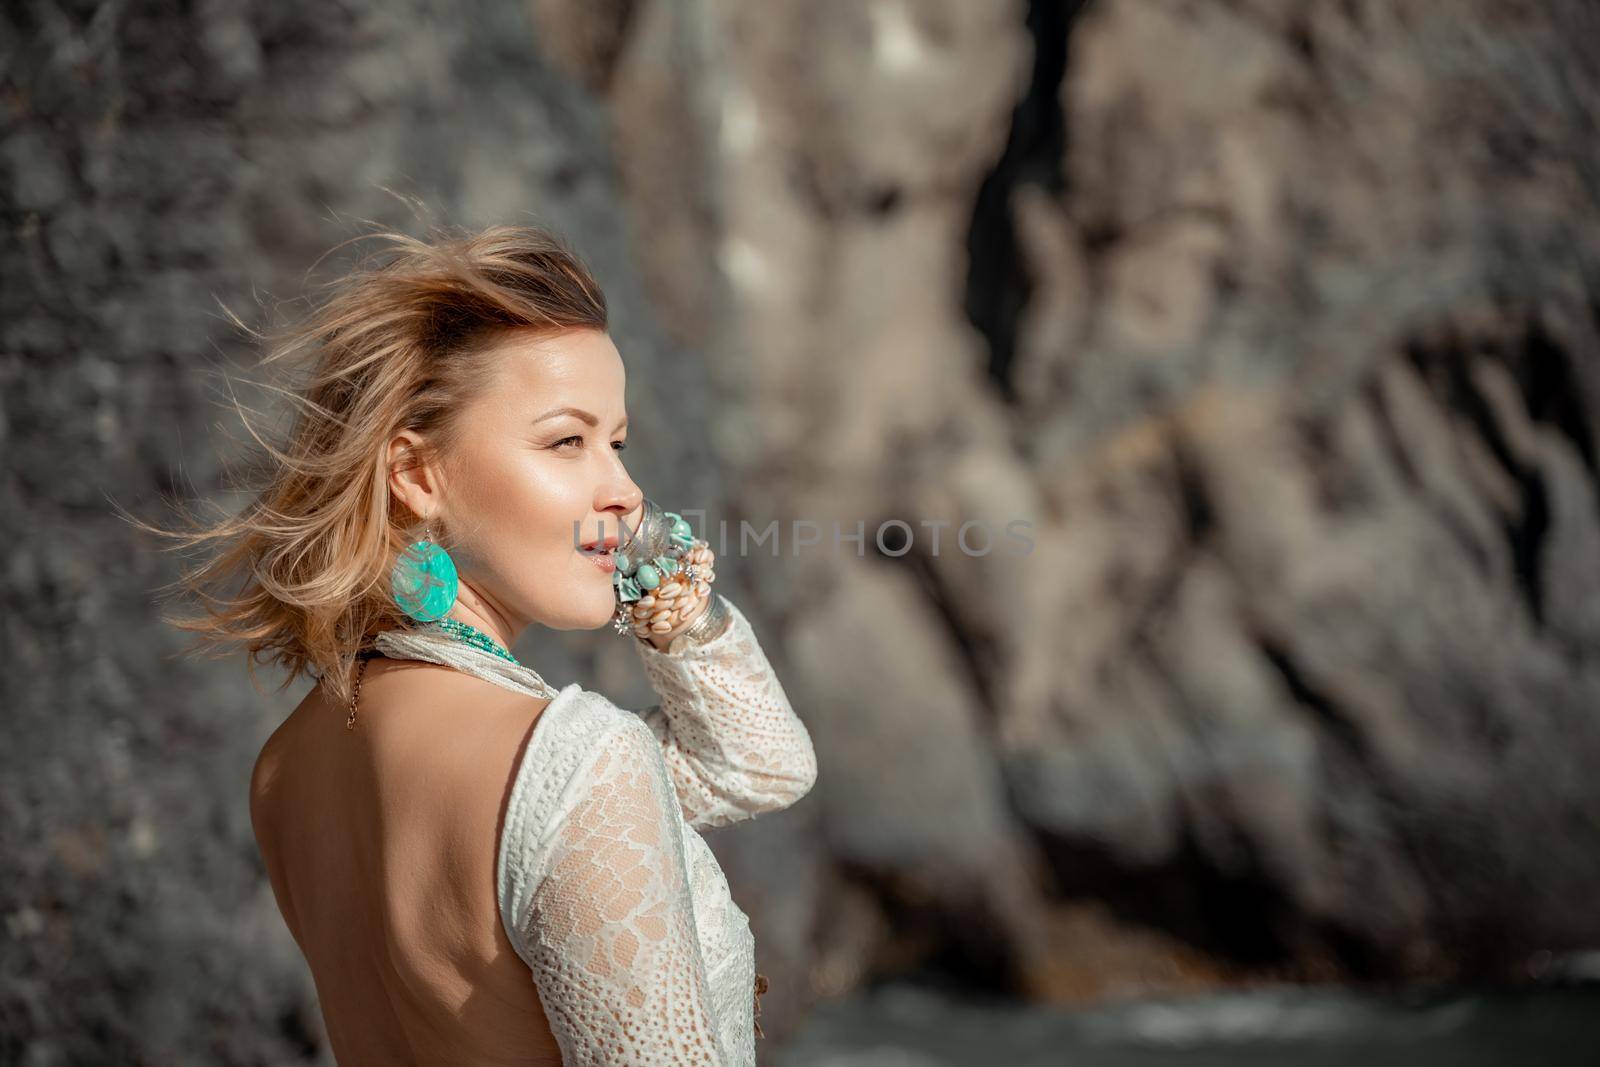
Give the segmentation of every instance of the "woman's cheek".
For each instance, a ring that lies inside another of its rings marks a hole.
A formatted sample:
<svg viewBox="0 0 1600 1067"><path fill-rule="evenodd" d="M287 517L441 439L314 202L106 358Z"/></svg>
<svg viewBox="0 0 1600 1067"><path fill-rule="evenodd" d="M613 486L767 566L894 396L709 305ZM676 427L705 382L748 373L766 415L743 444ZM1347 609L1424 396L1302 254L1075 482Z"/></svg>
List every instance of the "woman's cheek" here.
<svg viewBox="0 0 1600 1067"><path fill-rule="evenodd" d="M590 511L589 500L593 488L578 484L576 479L561 472L546 469L529 474L505 496L516 499L516 508L526 536L535 536L554 553L574 548L583 534L589 532L585 524ZM576 537L573 530L574 523L578 524L579 533Z"/></svg>

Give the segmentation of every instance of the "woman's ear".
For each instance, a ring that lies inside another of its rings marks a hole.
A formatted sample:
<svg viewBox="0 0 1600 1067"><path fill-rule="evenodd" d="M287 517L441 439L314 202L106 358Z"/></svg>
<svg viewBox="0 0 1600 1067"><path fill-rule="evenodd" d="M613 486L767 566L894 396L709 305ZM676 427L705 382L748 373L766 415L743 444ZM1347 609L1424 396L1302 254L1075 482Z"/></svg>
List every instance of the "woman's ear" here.
<svg viewBox="0 0 1600 1067"><path fill-rule="evenodd" d="M425 461L422 439L412 431L402 430L389 440L387 456L388 484L392 496L406 506L419 520L429 521L439 508L439 484L434 467Z"/></svg>

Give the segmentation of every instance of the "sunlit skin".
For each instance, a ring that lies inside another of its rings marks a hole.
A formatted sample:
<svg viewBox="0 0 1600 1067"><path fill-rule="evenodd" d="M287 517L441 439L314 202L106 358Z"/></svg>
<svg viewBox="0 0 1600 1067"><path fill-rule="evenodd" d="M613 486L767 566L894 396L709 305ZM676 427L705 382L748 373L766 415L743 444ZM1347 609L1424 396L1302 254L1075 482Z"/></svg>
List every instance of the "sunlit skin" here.
<svg viewBox="0 0 1600 1067"><path fill-rule="evenodd" d="M625 469L622 452L626 446L625 367L609 335L591 329L541 336L529 330L512 333L495 345L495 380L458 416L461 433L457 448L443 460L405 469L401 459L420 439L404 430L389 442L392 493L416 516L431 522L456 563L461 584L450 617L479 628L509 648L531 623L562 630L599 628L608 624L616 607L611 573L594 563L595 550L580 547L602 537L625 537L642 515L643 494ZM652 644L661 649L705 610L705 603L670 633L651 636Z"/></svg>

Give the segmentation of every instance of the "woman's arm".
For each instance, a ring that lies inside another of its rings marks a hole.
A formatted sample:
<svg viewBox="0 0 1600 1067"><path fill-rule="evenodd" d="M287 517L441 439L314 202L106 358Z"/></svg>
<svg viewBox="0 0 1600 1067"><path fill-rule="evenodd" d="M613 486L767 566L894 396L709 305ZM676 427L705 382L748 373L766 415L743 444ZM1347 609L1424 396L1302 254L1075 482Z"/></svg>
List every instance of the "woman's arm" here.
<svg viewBox="0 0 1600 1067"><path fill-rule="evenodd" d="M722 630L701 643L679 637L664 650L636 641L649 682L662 700L641 713L659 743L686 821L697 829L718 827L790 806L808 792L816 779L817 763L809 733L793 709L745 616L728 599L713 592L728 617Z"/></svg>
<svg viewBox="0 0 1600 1067"><path fill-rule="evenodd" d="M527 905L516 921L546 1016L568 1065L665 1063L730 1064L739 1058L721 1036L695 924L680 823L672 807L675 800L654 738L636 718L620 717L618 727L597 738L588 760L566 787L579 795L555 827L528 827L527 854L541 857Z"/></svg>

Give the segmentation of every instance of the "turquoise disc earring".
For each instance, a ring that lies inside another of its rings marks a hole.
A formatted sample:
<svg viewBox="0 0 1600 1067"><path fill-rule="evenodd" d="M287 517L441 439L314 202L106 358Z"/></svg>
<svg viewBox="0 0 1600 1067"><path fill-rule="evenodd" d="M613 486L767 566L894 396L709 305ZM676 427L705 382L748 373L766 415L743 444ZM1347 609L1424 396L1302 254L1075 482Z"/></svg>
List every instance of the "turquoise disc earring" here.
<svg viewBox="0 0 1600 1067"><path fill-rule="evenodd" d="M453 560L442 546L430 540L423 540L414 543L399 555L391 572L391 589L394 600L407 616L420 622L434 622L445 616L455 603L458 587L458 572Z"/></svg>

